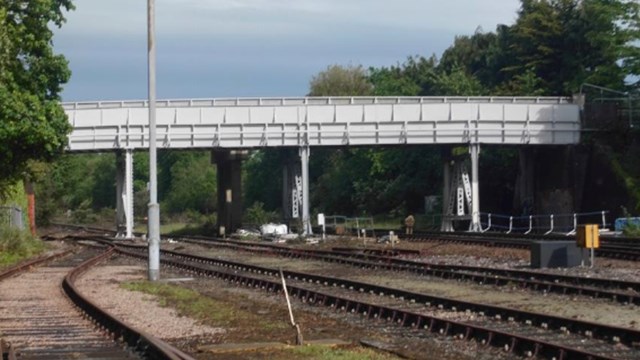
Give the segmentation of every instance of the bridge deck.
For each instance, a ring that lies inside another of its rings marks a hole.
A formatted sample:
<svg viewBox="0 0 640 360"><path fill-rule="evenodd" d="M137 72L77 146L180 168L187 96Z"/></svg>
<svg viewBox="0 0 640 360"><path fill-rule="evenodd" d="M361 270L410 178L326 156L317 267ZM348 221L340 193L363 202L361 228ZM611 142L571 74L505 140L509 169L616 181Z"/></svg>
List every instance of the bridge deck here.
<svg viewBox="0 0 640 360"><path fill-rule="evenodd" d="M243 148L289 146L397 145L408 144L465 144L469 143L537 145L554 144L575 144L579 142L581 125L579 107L566 98L544 97L335 97L308 98L267 98L166 100L157 102L157 146L165 148ZM99 151L126 148L148 148L148 113L146 101L109 101L97 102L65 103L63 106L74 129L69 139L69 151Z"/></svg>

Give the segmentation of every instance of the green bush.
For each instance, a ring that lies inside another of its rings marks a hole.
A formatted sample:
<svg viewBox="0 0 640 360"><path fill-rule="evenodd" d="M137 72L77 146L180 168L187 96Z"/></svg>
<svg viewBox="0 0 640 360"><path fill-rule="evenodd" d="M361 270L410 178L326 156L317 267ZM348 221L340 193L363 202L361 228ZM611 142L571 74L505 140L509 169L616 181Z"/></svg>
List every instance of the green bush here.
<svg viewBox="0 0 640 360"><path fill-rule="evenodd" d="M627 218L627 223L623 229L622 228L622 232L624 236L633 237L640 237L640 226L636 223L631 221L631 217L632 217L628 210L624 206L620 208L622 209L623 216Z"/></svg>
<svg viewBox="0 0 640 360"><path fill-rule="evenodd" d="M264 209L264 204L261 202L254 202L246 211L244 217L244 221L250 224L259 225L267 223L279 221L279 215L275 212L271 212Z"/></svg>
<svg viewBox="0 0 640 360"><path fill-rule="evenodd" d="M637 223L633 223L629 221L622 231L624 236L633 237L640 237L640 227Z"/></svg>
<svg viewBox="0 0 640 360"><path fill-rule="evenodd" d="M26 258L31 257L40 253L46 248L43 242L31 236L27 230L20 230L4 225L0 225L0 267L8 266L16 263Z"/></svg>

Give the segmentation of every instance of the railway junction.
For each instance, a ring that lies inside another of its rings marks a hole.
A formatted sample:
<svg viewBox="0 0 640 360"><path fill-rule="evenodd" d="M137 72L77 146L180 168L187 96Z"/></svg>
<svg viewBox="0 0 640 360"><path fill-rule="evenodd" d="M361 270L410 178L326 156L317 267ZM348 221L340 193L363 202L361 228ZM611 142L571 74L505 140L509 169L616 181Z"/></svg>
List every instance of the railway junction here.
<svg viewBox="0 0 640 360"><path fill-rule="evenodd" d="M479 234L419 233L401 238L397 245L381 244L347 236L336 237L312 246L305 243L276 244L255 239L207 237L175 237L162 243L161 258L164 286L190 290L211 301L204 312L214 314L233 313L225 319L189 314L176 303L157 294L145 295L128 287L145 279L146 241L116 239L116 231L60 226L44 238L51 242L53 257L40 264L28 263L10 273L2 273L0 306L4 321L0 326L5 354L19 359L84 358L159 358L176 359L307 358L296 351L297 333L290 323L283 288L284 279L293 314L300 329L302 343L326 349L335 346L344 351L371 351L370 358L514 359L525 358L556 359L637 359L639 355L640 323L637 315L640 302L640 283L636 239L603 237L595 268L531 269L528 245L536 238Z"/></svg>

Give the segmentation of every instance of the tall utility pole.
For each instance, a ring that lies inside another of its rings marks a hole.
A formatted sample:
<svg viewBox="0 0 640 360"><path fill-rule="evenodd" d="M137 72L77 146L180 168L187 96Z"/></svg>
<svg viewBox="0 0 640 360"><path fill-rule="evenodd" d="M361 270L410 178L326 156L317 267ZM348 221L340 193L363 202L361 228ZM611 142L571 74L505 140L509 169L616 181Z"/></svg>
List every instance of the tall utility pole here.
<svg viewBox="0 0 640 360"><path fill-rule="evenodd" d="M149 281L155 281L159 280L159 254L160 240L159 207L157 199L156 132L156 56L155 33L155 7L154 0L147 0L148 30L148 98L149 120L149 184L150 200L148 206L148 257L149 261L148 266L148 277Z"/></svg>

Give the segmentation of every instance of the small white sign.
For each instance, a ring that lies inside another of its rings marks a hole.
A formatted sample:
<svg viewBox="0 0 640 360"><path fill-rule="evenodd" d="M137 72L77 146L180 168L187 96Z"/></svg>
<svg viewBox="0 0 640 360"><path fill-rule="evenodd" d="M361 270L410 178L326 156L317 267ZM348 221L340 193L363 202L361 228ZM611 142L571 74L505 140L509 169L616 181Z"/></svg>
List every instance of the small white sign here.
<svg viewBox="0 0 640 360"><path fill-rule="evenodd" d="M319 226L324 225L325 225L325 217L323 213L319 213L317 216L317 222Z"/></svg>

